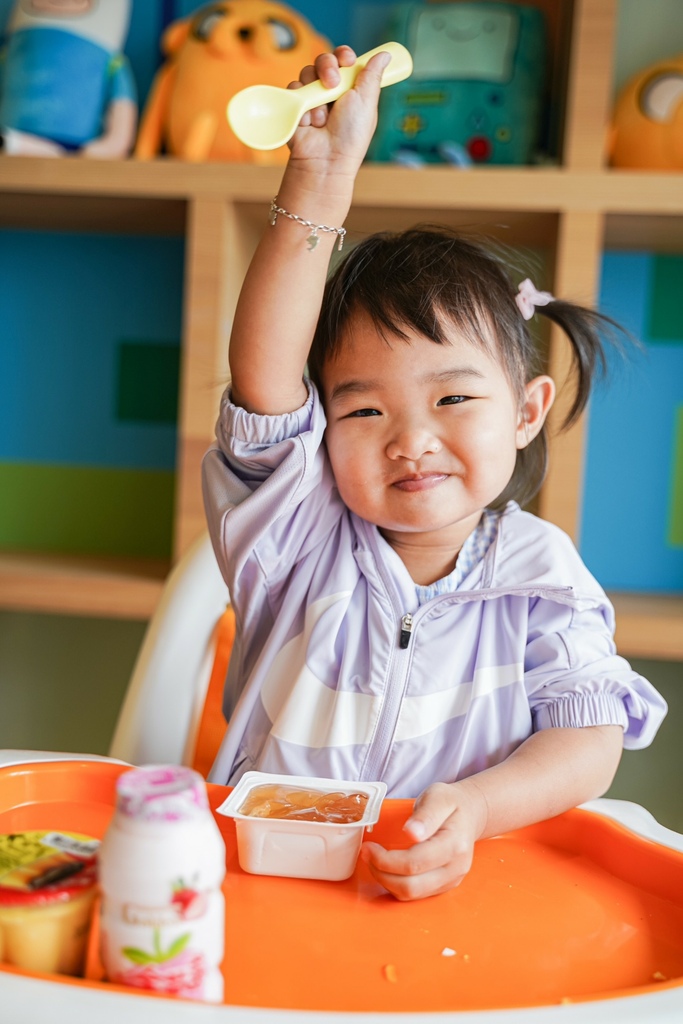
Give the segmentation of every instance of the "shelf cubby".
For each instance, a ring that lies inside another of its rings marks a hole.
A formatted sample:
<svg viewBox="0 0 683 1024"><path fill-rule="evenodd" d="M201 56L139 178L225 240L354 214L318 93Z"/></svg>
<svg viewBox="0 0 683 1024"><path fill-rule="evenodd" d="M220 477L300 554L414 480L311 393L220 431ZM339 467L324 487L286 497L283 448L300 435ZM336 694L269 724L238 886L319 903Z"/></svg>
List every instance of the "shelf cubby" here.
<svg viewBox="0 0 683 1024"><path fill-rule="evenodd" d="M480 230L510 244L541 250L550 279L542 283L563 295L589 304L595 301L603 248L651 247L679 252L683 189L679 174L615 171L605 167L604 151L612 77L611 63L617 14L616 0L578 0L562 8L570 26L570 44L559 70L566 81L560 166L454 168L434 165L417 170L382 164L366 164L359 174L348 227L350 237L381 229L400 229L416 222L436 222ZM186 239L176 482L174 558L205 528L198 477L201 458L212 437L219 395L227 380L227 352L231 321L240 284L280 181L281 169L231 164L190 164L164 157L149 162L33 159L2 156L0 160L0 229L175 235ZM142 560L73 558L6 551L0 555L0 608L145 619L153 612L169 564ZM683 659L682 596L617 594L618 649L628 656ZM549 475L538 504L538 512L577 537L586 426L581 420L570 432L553 436ZM549 340L549 371L561 382L569 371L567 343L553 330ZM563 401L553 412L551 428L562 418Z"/></svg>

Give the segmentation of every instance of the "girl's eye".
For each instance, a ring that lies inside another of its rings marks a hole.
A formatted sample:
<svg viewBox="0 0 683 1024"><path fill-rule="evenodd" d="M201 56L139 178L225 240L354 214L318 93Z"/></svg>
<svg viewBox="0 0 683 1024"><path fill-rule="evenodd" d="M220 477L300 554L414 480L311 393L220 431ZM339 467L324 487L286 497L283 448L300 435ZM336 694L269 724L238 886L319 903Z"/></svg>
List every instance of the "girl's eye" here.
<svg viewBox="0 0 683 1024"><path fill-rule="evenodd" d="M357 410L349 414L349 418L367 417L374 416L379 416L380 414L378 410L370 408L366 408Z"/></svg>
<svg viewBox="0 0 683 1024"><path fill-rule="evenodd" d="M437 406L453 405L462 403L467 401L467 397L460 395L449 395L451 396L446 396L437 402Z"/></svg>

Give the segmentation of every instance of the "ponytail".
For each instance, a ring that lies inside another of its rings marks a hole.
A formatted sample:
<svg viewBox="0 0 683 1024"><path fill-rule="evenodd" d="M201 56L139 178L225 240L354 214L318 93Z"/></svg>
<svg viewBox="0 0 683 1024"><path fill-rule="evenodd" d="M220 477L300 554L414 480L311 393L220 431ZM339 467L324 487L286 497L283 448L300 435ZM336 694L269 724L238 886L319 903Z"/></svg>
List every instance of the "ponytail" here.
<svg viewBox="0 0 683 1024"><path fill-rule="evenodd" d="M576 384L574 399L561 427L563 431L575 424L587 405L594 380L604 377L606 371L605 340L609 341L618 351L623 351L618 335L627 333L617 322L601 313L561 300L555 300L546 306L537 308L538 313L545 316L563 330L571 344L572 362Z"/></svg>
<svg viewBox="0 0 683 1024"><path fill-rule="evenodd" d="M637 341L616 320L595 311L563 300L554 299L545 305L535 307L535 312L546 317L562 329L570 342L575 390L573 401L560 427L563 432L575 424L587 406L594 381L605 376L607 366L606 341L622 354L624 350L619 335L626 336L637 345ZM528 504L540 490L547 472L549 442L547 424L544 424L539 433L525 448L519 450L513 477L491 507L501 509L512 499L522 506Z"/></svg>

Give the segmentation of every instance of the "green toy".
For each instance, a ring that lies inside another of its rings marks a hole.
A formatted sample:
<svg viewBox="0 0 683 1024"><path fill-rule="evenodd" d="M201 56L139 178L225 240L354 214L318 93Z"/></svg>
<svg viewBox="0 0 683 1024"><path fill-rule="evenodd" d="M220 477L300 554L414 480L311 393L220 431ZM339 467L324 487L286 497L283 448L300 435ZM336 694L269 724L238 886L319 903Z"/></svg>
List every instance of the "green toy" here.
<svg viewBox="0 0 683 1024"><path fill-rule="evenodd" d="M546 58L544 14L534 7L494 2L426 3L398 3L392 11L385 35L404 44L414 57L413 77L381 95L378 126L369 159L410 163L439 162L497 164L525 164L531 162L537 149L543 110Z"/></svg>

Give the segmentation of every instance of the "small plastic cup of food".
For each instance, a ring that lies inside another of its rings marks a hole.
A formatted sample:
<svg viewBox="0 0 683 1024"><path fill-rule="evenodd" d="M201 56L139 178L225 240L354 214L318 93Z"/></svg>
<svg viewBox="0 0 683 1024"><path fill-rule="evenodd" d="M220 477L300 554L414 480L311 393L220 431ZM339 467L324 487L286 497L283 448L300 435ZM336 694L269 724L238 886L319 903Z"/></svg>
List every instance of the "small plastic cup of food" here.
<svg viewBox="0 0 683 1024"><path fill-rule="evenodd" d="M252 771L245 774L217 812L235 819L239 866L248 873L337 881L348 878L353 874L365 831L370 831L378 819L387 785L380 782L353 782L302 776L279 775Z"/></svg>
<svg viewBox="0 0 683 1024"><path fill-rule="evenodd" d="M85 835L53 831L34 831L0 836L0 961L32 971L64 974L74 976L82 976L97 886L97 840Z"/></svg>

